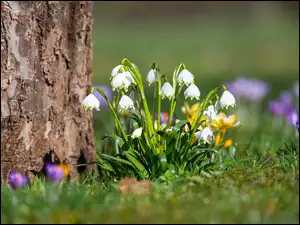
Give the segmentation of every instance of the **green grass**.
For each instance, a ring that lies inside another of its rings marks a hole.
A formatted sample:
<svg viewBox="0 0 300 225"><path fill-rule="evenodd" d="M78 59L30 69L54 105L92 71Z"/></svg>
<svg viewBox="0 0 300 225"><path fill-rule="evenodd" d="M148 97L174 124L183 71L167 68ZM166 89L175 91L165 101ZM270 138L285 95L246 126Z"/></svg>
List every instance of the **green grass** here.
<svg viewBox="0 0 300 225"><path fill-rule="evenodd" d="M267 149L267 144L264 138L256 138L250 146L238 146L236 158L226 165L226 169L222 172L201 173L195 176L186 175L167 182L159 180L154 180L151 186L151 193L140 196L132 194L122 195L119 190L119 182L111 180L101 180L97 177L90 176L84 177L78 182L74 182L55 184L46 181L42 178L36 178L34 182L20 190L14 191L6 186L1 188L1 223L295 223L299 223L299 136L290 135L284 136L292 142L285 143L275 142L271 149ZM273 135L272 141L277 140Z"/></svg>
<svg viewBox="0 0 300 225"><path fill-rule="evenodd" d="M235 168L223 174L208 178L202 175L192 177L180 178L170 184L162 184L157 181L152 184L151 194L143 196L130 195L120 196L117 184L112 182L103 184L93 183L89 186L85 184L70 184L60 187L50 184L35 187L14 192L7 188L2 188L1 223L299 223L299 203L299 173L284 173L275 169L258 170L253 168Z"/></svg>

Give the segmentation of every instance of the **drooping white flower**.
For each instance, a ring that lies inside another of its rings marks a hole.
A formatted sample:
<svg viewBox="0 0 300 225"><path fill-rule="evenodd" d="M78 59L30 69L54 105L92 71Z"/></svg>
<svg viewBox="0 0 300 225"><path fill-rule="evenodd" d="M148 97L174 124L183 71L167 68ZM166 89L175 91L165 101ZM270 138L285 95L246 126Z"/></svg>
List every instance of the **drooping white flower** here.
<svg viewBox="0 0 300 225"><path fill-rule="evenodd" d="M212 121L217 117L217 113L214 106L213 105L209 105L211 106L208 106L207 110L206 110L202 113L211 121Z"/></svg>
<svg viewBox="0 0 300 225"><path fill-rule="evenodd" d="M132 75L129 71L124 71L126 72L123 72L128 80L129 80L131 84L136 84L136 83Z"/></svg>
<svg viewBox="0 0 300 225"><path fill-rule="evenodd" d="M90 94L82 101L82 105L85 110L90 110L97 109L95 110L100 111L100 102L94 94Z"/></svg>
<svg viewBox="0 0 300 225"><path fill-rule="evenodd" d="M132 109L134 109L134 104L131 98L126 95L123 95L120 100L118 106L119 104L119 110L120 112L124 111L128 111Z"/></svg>
<svg viewBox="0 0 300 225"><path fill-rule="evenodd" d="M113 78L118 74L121 72L123 72L124 70L122 65L117 65L119 66L114 67L111 73L111 78ZM120 70L121 68L121 71Z"/></svg>
<svg viewBox="0 0 300 225"><path fill-rule="evenodd" d="M169 82L165 82L162 87L160 93L160 94L163 99L166 97L166 98L171 99L173 96L174 98L175 92L175 91Z"/></svg>
<svg viewBox="0 0 300 225"><path fill-rule="evenodd" d="M131 136L133 138L131 139L138 138L141 136L142 132L142 128L139 128L135 129Z"/></svg>
<svg viewBox="0 0 300 225"><path fill-rule="evenodd" d="M191 84L185 91L184 94L185 98L190 98L192 100L194 98L196 98L198 101L200 97L200 91L196 85L195 84Z"/></svg>
<svg viewBox="0 0 300 225"><path fill-rule="evenodd" d="M132 84L131 79L129 76L128 72L123 72L118 74L113 78L111 82L113 92L114 91L117 89L119 92L121 89L125 89L123 90L128 91L129 86ZM130 75L131 77L131 74Z"/></svg>
<svg viewBox="0 0 300 225"><path fill-rule="evenodd" d="M234 107L236 103L235 97L228 91L224 91L220 99L220 105L222 108L226 108L226 109L230 106Z"/></svg>
<svg viewBox="0 0 300 225"><path fill-rule="evenodd" d="M202 143L211 143L214 137L213 132L211 131L209 127L205 127L204 129L195 133L195 137L199 140L198 141L204 142Z"/></svg>
<svg viewBox="0 0 300 225"><path fill-rule="evenodd" d="M193 74L188 71L189 70L183 69L178 76L178 82L180 85L184 83L187 86L194 82L194 78Z"/></svg>
<svg viewBox="0 0 300 225"><path fill-rule="evenodd" d="M149 86L153 83L155 83L158 79L157 75L157 71L153 69L151 69L148 74L146 79L149 84Z"/></svg>

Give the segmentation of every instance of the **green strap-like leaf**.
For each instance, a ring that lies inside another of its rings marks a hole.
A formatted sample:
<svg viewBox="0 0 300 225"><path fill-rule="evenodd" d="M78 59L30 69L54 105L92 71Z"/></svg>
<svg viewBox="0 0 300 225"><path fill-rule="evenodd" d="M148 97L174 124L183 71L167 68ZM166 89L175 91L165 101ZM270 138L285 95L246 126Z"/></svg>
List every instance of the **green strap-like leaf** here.
<svg viewBox="0 0 300 225"><path fill-rule="evenodd" d="M97 162L99 166L100 166L104 169L114 172L113 168L109 165L103 161L103 160L100 156L96 155L96 157L98 161L99 162Z"/></svg>
<svg viewBox="0 0 300 225"><path fill-rule="evenodd" d="M134 165L130 162L126 160L120 158L105 154L101 153L101 155L105 158L118 162L126 164L131 166L134 167Z"/></svg>
<svg viewBox="0 0 300 225"><path fill-rule="evenodd" d="M126 151L125 154L127 158L138 170L143 177L144 178L148 178L148 173L144 166L138 161L134 155L134 153L130 151Z"/></svg>

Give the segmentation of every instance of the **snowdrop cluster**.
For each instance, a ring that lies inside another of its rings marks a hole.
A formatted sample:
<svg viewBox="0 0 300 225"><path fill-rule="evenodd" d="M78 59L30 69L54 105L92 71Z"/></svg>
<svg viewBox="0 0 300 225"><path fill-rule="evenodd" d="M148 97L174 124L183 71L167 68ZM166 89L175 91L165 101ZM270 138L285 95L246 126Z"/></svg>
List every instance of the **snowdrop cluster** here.
<svg viewBox="0 0 300 225"><path fill-rule="evenodd" d="M196 168L202 170L205 163L214 160L212 154L219 148L229 148L233 143L231 139L224 139L226 131L239 125L236 114L228 115L228 109L236 106L236 100L234 96L224 85L220 85L208 92L206 96L202 96L199 87L195 82L195 77L182 63L175 68L171 79L160 72L160 69L154 62L148 72L142 75L136 65L125 58L121 61L120 65L114 67L111 72L110 77L111 90L115 92L115 96L110 96L98 87L93 87L90 93L81 103L84 110L94 110L99 111L104 98L115 122L114 134L110 136L115 140L115 157L109 157L102 154L105 160L98 162L110 171L114 171L111 166L122 163L124 167L124 173L134 173L144 178L166 176L172 176L180 171L192 171ZM182 96L188 101L192 100L197 102L189 108L187 101L182 110L187 119L180 120L175 114L177 102ZM162 111L162 101L169 106L169 111ZM149 104L146 95L153 94L153 103ZM145 93L145 86L153 88L154 92ZM54 175L61 176L62 172L58 170L53 170ZM116 161L108 166L104 161ZM206 150L208 154L203 155L205 159L201 156ZM121 168L117 167L115 171Z"/></svg>
<svg viewBox="0 0 300 225"><path fill-rule="evenodd" d="M174 111L176 104L176 96L178 96L183 88L186 87L183 93L185 99L195 100L200 101L200 97L201 93L194 81L194 75L181 64L177 69L173 76L173 85L165 79L164 82L158 68L152 67L146 76L146 81L149 86L156 85L159 89L158 93L159 99L166 99L171 100L171 109L168 118L173 118ZM221 96L212 104L208 105L204 111L203 111L201 119L205 118L205 123L200 125L197 129L194 134L199 143L210 144L215 140L216 129L223 133L226 129L237 126L236 121L236 117L228 116L221 111L236 106L236 100L232 93L225 89ZM140 85L134 77L131 70L123 64L120 64L112 69L111 75L110 77L112 90L117 91L119 98L116 109L121 113L128 112L132 112L135 108L135 101L127 95L125 93L129 91L129 89L135 92L143 90L138 86ZM100 110L100 100L91 92L82 102L83 108L87 110ZM160 129L171 129L167 125L173 125L172 120L161 121L160 119L156 119L151 126L153 126L155 130ZM141 137L145 127L136 127L132 132L131 138L134 139ZM190 122L197 124L197 111L194 110ZM160 100L158 100L159 106L160 108ZM144 113L144 117L148 114ZM145 118L147 122L150 121ZM160 110L158 112L160 115Z"/></svg>

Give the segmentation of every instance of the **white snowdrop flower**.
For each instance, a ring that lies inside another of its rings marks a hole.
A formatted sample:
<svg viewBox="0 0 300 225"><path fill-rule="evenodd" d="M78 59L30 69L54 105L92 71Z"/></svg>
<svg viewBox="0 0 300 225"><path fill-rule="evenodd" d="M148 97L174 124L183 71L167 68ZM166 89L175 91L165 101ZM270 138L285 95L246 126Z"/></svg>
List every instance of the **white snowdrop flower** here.
<svg viewBox="0 0 300 225"><path fill-rule="evenodd" d="M127 75L126 72L125 72L117 74L114 78L113 78L111 82L113 92L114 91L117 89L119 92L122 89L124 89L126 92L131 84L131 82L128 77L128 73Z"/></svg>
<svg viewBox="0 0 300 225"><path fill-rule="evenodd" d="M197 141L202 141L204 143L211 143L211 141L212 141L214 137L213 133L210 129L209 127L205 127L204 129L195 133L195 137L199 140Z"/></svg>
<svg viewBox="0 0 300 225"><path fill-rule="evenodd" d="M217 117L217 113L214 106L213 105L209 105L211 106L208 106L207 110L203 112L204 115L211 121L212 121Z"/></svg>
<svg viewBox="0 0 300 225"><path fill-rule="evenodd" d="M114 67L111 73L111 78L113 78L118 74L124 70L122 65L117 65L119 66ZM120 70L121 68L121 71Z"/></svg>
<svg viewBox="0 0 300 225"><path fill-rule="evenodd" d="M149 86L153 83L155 83L158 79L157 75L157 71L153 69L151 69L148 74L146 79L149 84Z"/></svg>
<svg viewBox="0 0 300 225"><path fill-rule="evenodd" d="M173 127L170 127L166 129L166 133L167 135L171 135L173 130Z"/></svg>
<svg viewBox="0 0 300 225"><path fill-rule="evenodd" d="M184 94L185 98L190 98L192 100L194 98L196 98L198 101L200 97L200 91L196 85L195 84L191 84L185 91Z"/></svg>
<svg viewBox="0 0 300 225"><path fill-rule="evenodd" d="M142 132L142 128L139 128L135 129L131 136L133 138L131 139L138 138L141 136Z"/></svg>
<svg viewBox="0 0 300 225"><path fill-rule="evenodd" d="M94 94L89 94L82 102L82 104L81 104L85 110L90 110L97 109L95 110L100 111L100 102Z"/></svg>
<svg viewBox="0 0 300 225"><path fill-rule="evenodd" d="M220 105L222 108L226 108L226 110L229 106L233 106L231 107L235 106L236 102L235 97L228 91L224 91L220 99Z"/></svg>
<svg viewBox="0 0 300 225"><path fill-rule="evenodd" d="M118 106L119 104L119 110L120 112L124 111L128 111L132 109L134 109L134 104L131 98L126 95L123 95L120 100Z"/></svg>
<svg viewBox="0 0 300 225"><path fill-rule="evenodd" d="M161 89L161 93L160 94L163 100L166 96L166 98L171 99L173 96L174 98L175 92L173 88L169 82L165 82L162 87Z"/></svg>
<svg viewBox="0 0 300 225"><path fill-rule="evenodd" d="M187 86L194 82L194 78L193 74L188 71L189 70L183 69L185 70L182 70L178 76L178 79L177 79L180 85L184 83Z"/></svg>
<svg viewBox="0 0 300 225"><path fill-rule="evenodd" d="M132 75L129 71L124 71L126 72L122 72L124 73L126 78L130 81L130 86L132 84L136 84L136 83Z"/></svg>

